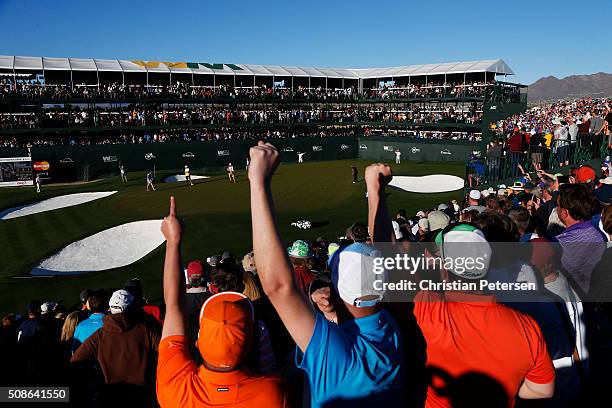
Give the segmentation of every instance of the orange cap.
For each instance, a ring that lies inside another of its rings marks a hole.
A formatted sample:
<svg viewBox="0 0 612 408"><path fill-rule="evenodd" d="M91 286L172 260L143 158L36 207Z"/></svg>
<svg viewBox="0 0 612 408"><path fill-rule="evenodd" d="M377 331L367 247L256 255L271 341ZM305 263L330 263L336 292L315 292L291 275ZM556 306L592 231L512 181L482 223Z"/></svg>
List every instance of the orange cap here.
<svg viewBox="0 0 612 408"><path fill-rule="evenodd" d="M237 366L244 358L249 351L254 329L254 311L251 303L245 295L235 292L221 292L209 298L202 307L200 314L200 328L197 342L197 346L203 359L211 366L221 368L231 368Z"/></svg>

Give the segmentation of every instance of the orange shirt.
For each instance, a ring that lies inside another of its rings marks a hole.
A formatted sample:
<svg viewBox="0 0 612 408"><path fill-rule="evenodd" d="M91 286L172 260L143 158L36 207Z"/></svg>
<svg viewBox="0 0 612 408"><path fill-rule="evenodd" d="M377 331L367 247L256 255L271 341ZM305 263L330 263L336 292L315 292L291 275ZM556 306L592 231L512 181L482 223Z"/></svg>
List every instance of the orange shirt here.
<svg viewBox="0 0 612 408"><path fill-rule="evenodd" d="M209 370L203 366L197 367L189 354L188 339L183 336L170 336L163 339L159 345L159 354L157 372L157 395L159 403L162 408L176 407L210 407L223 405L225 407L261 407L270 408L283 407L287 405L282 381L279 377L271 376L255 376L244 370L222 373Z"/></svg>
<svg viewBox="0 0 612 408"><path fill-rule="evenodd" d="M537 323L530 317L503 305L496 303L493 296L477 295L459 292L445 292L444 295L429 291L420 291L415 298L414 314L427 344L427 364L429 368L440 369L456 379L466 374L477 373L491 378L501 385L506 392L509 406L514 406L514 399L525 378L535 383L546 384L554 381L555 375L554 369L546 347L545 340ZM439 395L430 384L427 393L426 407L451 407L449 398ZM478 398L477 390L459 385L460 390L470 394L466 398ZM447 386L440 376L434 376L433 384L436 388ZM469 383L468 376L458 383Z"/></svg>

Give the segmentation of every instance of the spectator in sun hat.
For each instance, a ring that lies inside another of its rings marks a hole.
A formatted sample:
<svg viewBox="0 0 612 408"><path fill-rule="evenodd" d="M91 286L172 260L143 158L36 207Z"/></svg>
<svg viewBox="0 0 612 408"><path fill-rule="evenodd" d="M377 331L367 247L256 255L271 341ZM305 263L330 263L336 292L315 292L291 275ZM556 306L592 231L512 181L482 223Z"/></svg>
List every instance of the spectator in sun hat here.
<svg viewBox="0 0 612 408"><path fill-rule="evenodd" d="M523 182L519 181L515 181L511 187L510 188L512 191L517 192L521 192L525 190L525 186Z"/></svg>
<svg viewBox="0 0 612 408"><path fill-rule="evenodd" d="M108 303L108 307L111 314L104 317L102 328L93 333L73 354L71 362L77 370L95 363L100 367L104 380L105 386L101 389L100 398L103 406L116 403L118 399L140 406L144 406L151 403L154 397L154 388L152 382L155 370L155 359L161 332L151 328L135 319L132 310L136 306L134 296L126 290L122 289L114 291Z"/></svg>
<svg viewBox="0 0 612 408"><path fill-rule="evenodd" d="M189 346L185 331L181 298L184 292L184 281L181 271L180 251L182 228L176 214L175 200L171 197L170 212L162 224L162 232L166 239L166 257L164 269L164 297L167 311L162 333L157 370L157 396L161 408L184 406L214 406L218 405L240 407L263 406L272 408L286 406L286 397L281 380L277 376L255 375L243 368L242 363L253 346L253 340L256 330L254 312L251 302L244 294L235 292L221 292L208 299L202 307L199 318L199 332L197 336L197 347L205 363L198 367L189 354ZM257 167L252 159L250 169Z"/></svg>
<svg viewBox="0 0 612 408"><path fill-rule="evenodd" d="M485 209L485 207L479 204L482 196L481 192L477 190L471 190L468 196L468 207L465 208L465 210L476 210L482 213Z"/></svg>
<svg viewBox="0 0 612 408"><path fill-rule="evenodd" d="M296 240L288 250L289 259L292 265L297 280L298 286L306 294L308 293L308 289L315 277L315 275L312 270L313 264L313 254L308 243L302 240Z"/></svg>
<svg viewBox="0 0 612 408"><path fill-rule="evenodd" d="M381 298L368 283L360 280L375 278L373 273L361 273L362 260L367 264L367 249L372 247L365 242L356 241L334 256L338 263L332 266L332 279L337 299L338 324L328 320L320 313L314 311L311 304L299 289L280 240L274 218L272 196L269 192L271 179L279 160L278 150L272 145L261 142L250 150L251 164L249 178L251 186L251 207L253 224L254 248L258 264L258 272L263 288L297 345L296 358L298 366L307 373L311 390L311 407L315 408L343 404L354 406L369 406L375 404L383 404L388 407L403 406L403 353L400 332L390 314L377 305ZM368 193L369 221L382 214L378 212L385 200L384 187L390 179L390 166L379 164L366 167L365 178ZM377 242L389 242L393 240L390 218L387 224L371 230L371 240Z"/></svg>

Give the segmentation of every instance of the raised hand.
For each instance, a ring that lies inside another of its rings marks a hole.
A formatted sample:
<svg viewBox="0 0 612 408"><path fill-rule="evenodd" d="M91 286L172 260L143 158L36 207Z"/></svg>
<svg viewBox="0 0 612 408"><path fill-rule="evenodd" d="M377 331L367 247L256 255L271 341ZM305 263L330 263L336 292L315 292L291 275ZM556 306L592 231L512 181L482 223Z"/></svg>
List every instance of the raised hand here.
<svg viewBox="0 0 612 408"><path fill-rule="evenodd" d="M252 147L249 152L250 156L250 163L248 171L248 176L251 183L264 183L270 180L279 163L279 153L276 147L269 143L264 143L263 141L259 141L257 146Z"/></svg>
<svg viewBox="0 0 612 408"><path fill-rule="evenodd" d="M365 179L368 190L379 190L385 187L392 179L392 174L390 166L382 163L374 163L365 168Z"/></svg>
<svg viewBox="0 0 612 408"><path fill-rule="evenodd" d="M180 222L176 215L176 208L175 199L172 195L170 198L170 205L169 212L168 216L164 217L161 227L161 231L167 241L167 245L177 245L180 243L182 234L182 227Z"/></svg>

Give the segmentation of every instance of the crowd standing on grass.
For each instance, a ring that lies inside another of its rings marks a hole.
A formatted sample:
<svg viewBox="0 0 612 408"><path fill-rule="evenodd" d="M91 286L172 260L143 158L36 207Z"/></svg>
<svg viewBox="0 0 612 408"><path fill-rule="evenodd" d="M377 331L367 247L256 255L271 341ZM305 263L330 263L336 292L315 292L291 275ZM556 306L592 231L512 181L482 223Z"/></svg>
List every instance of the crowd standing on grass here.
<svg viewBox="0 0 612 408"><path fill-rule="evenodd" d="M75 306L53 301L31 301L24 312L3 316L0 341L2 367L0 383L14 385L69 385L74 406L180 406L357 407L378 404L390 407L542 406L551 407L587 406L605 400L612 354L611 308L605 300L612 290L612 178L609 167L598 170L582 165L571 176L533 172L511 184L468 192L465 202L444 202L411 215L401 208L393 215L386 206L386 186L392 178L391 168L383 163L366 166L363 179L367 193L367 215L333 237L284 242L278 231L271 182L279 161L279 151L269 143L260 142L250 150L249 172L253 250L240 259L227 252L219 254L188 260L181 258L183 223L179 221L180 204L172 197L161 228L166 241L163 275L163 302L151 305L138 278L128 280L122 288L83 289ZM374 274L361 275L361 266L371 261L385 243L395 243L398 252L409 253L423 246L429 259L461 256L453 251L453 243L468 243L470 250L491 259L482 265L460 270L449 265L416 272L449 284L488 279L533 284L536 290L520 302L508 294L462 289L460 285L445 290L420 289L411 301L388 302L384 293L373 285ZM524 255L490 257L501 242Z"/></svg>

